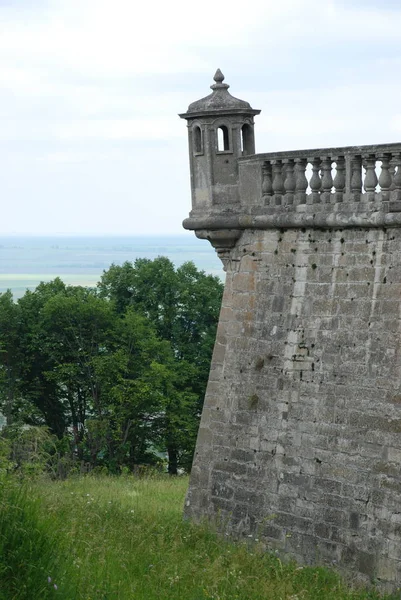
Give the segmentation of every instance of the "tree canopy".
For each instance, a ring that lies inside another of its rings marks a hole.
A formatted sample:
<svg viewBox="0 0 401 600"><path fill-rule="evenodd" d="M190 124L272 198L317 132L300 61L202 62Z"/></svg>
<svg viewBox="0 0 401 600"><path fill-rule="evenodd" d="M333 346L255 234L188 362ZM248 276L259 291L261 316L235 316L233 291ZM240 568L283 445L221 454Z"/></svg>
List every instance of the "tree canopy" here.
<svg viewBox="0 0 401 600"><path fill-rule="evenodd" d="M90 468L104 467L113 472L146 464L158 464L166 455L170 474L176 474L179 467L190 469L216 331L223 287L218 278L198 270L191 261L176 269L168 258L160 257L154 260L143 259L112 266L104 272L96 289L65 285L58 277L50 283L42 283L32 292L28 291L15 303L10 291L0 295L0 409L6 417L8 428L21 424L46 427L58 438L60 451L69 454L72 461L84 463Z"/></svg>

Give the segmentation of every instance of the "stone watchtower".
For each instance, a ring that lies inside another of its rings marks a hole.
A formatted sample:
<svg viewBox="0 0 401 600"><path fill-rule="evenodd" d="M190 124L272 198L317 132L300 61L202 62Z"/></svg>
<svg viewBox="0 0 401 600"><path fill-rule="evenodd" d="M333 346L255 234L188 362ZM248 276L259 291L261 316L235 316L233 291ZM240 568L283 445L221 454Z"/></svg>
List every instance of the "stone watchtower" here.
<svg viewBox="0 0 401 600"><path fill-rule="evenodd" d="M254 154L254 116L260 112L230 95L221 72L217 71L211 95L191 105L182 117L188 120L193 209L183 225L214 245L226 268L226 281L218 329L185 510L188 517L217 519L234 535L254 536L281 554L295 557L300 563L330 563L366 581L374 579L390 590L401 583L401 143Z"/></svg>
<svg viewBox="0 0 401 600"><path fill-rule="evenodd" d="M248 102L233 97L228 91L229 85L224 83L224 76L219 68L214 75L214 83L211 87L213 93L189 105L187 113L179 114L188 121L189 154L190 162L192 205L191 217L196 218L214 214L235 215L239 214L240 202L238 157L255 154L254 118L261 110L254 110ZM223 259L226 249L232 247L239 236L239 232L225 230L223 234L197 229L195 234L200 238L209 239Z"/></svg>

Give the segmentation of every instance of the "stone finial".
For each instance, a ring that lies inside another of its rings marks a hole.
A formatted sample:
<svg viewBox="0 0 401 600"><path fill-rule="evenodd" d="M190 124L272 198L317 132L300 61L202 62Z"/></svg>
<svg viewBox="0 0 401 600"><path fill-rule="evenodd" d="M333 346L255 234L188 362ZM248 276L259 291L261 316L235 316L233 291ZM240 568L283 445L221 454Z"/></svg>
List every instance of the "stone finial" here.
<svg viewBox="0 0 401 600"><path fill-rule="evenodd" d="M216 83L210 86L212 90L221 89L228 89L230 86L228 84L224 84L223 82L225 78L225 77L221 70L218 68L215 73L214 77L213 78L215 82Z"/></svg>
<svg viewBox="0 0 401 600"><path fill-rule="evenodd" d="M218 68L213 78L216 83L221 83L224 81L225 77L221 70Z"/></svg>
<svg viewBox="0 0 401 600"><path fill-rule="evenodd" d="M203 117L205 112L215 113L219 112L223 113L229 110L231 114L235 111L241 111L242 115L245 110L247 114L252 117L261 111L252 109L251 105L247 102L234 97L228 92L229 85L224 82L225 77L221 70L217 69L213 78L215 83L211 85L212 93L205 97L190 104L187 112L179 115L181 118L190 119L197 117L201 112Z"/></svg>

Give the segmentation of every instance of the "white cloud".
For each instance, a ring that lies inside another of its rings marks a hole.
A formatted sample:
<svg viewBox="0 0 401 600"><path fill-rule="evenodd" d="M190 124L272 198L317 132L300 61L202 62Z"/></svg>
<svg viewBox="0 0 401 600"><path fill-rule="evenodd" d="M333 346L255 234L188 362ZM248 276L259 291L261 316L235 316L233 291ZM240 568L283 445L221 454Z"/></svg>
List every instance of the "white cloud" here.
<svg viewBox="0 0 401 600"><path fill-rule="evenodd" d="M388 0L384 4L355 0L280 0L259 0L238 10L231 0L206 0L194 6L183 0L136 2L129 0L39 0L35 3L21 2L0 7L0 161L7 166L2 175L2 196L7 198L5 221L10 230L37 228L80 230L127 230L147 231L158 226L178 229L189 208L189 190L185 124L176 117L194 100L207 94L214 70L221 66L235 96L242 97L263 111L255 126L259 152L309 147L395 141L401 130L401 86L396 78L401 61L399 34L401 27L401 6ZM115 213L112 219L105 212L111 197ZM92 213L95 200L97 208L95 218ZM125 214L135 214L135 218L126 219Z"/></svg>
<svg viewBox="0 0 401 600"><path fill-rule="evenodd" d="M58 139L67 141L83 139L90 140L96 139L109 140L139 139L144 141L170 139L179 135L179 130L175 119L167 118L151 118L153 119L95 120L87 120L83 122L76 122L68 123L57 128L55 135Z"/></svg>
<svg viewBox="0 0 401 600"><path fill-rule="evenodd" d="M201 6L194 10L183 0L145 2L139 3L128 0L69 0L69 2L53 1L41 20L29 23L11 20L0 22L0 53L11 53L16 58L23 58L32 64L42 61L49 66L57 64L78 72L113 75L158 72L182 72L206 68L198 47L212 44L216 47L247 46L248 40L242 35L257 29L255 10L262 17L268 14L269 22L280 16L280 10L272 0L256 0L252 11L241 11L240 19L230 0L221 0L217 3L210 0L204 0ZM283 0L282 6L294 7L295 1Z"/></svg>
<svg viewBox="0 0 401 600"><path fill-rule="evenodd" d="M394 129L397 133L401 133L401 114L395 114L392 119L392 124L394 128Z"/></svg>

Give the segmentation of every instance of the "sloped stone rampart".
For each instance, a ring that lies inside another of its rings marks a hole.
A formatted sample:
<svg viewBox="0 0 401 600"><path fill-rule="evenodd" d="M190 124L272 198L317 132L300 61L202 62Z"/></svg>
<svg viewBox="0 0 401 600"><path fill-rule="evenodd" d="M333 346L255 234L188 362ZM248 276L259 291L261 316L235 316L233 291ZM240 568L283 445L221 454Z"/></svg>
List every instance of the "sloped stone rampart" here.
<svg viewBox="0 0 401 600"><path fill-rule="evenodd" d="M245 229L230 253L222 308L185 514L196 520L207 517L220 521L230 532L263 540L269 548L307 563L333 564L366 580L376 580L389 587L401 586L401 302L401 231L398 227L352 228Z"/></svg>

